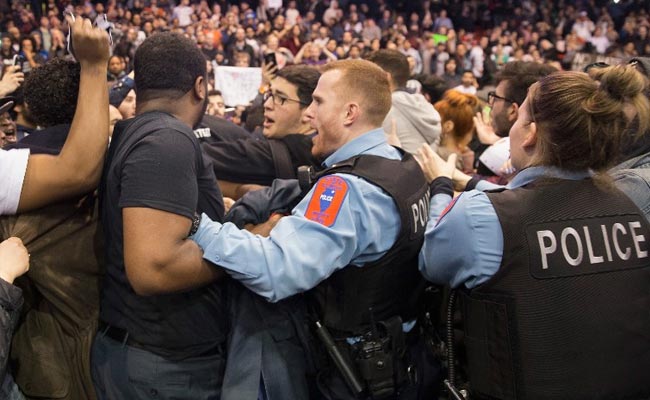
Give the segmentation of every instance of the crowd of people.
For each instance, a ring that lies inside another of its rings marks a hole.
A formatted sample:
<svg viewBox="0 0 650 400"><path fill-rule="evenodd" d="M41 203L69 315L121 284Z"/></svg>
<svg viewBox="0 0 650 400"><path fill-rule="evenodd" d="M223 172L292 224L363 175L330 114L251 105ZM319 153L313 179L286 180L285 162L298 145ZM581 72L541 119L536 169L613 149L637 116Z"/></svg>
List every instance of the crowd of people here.
<svg viewBox="0 0 650 400"><path fill-rule="evenodd" d="M649 7L642 0L522 2L259 1L145 0L82 2L49 0L1 2L0 157L0 399L345 399L518 398L649 398L650 318L646 318L650 277L650 82ZM251 68L262 84L246 104L228 104L230 87L219 87L219 69L226 66Z"/></svg>
<svg viewBox="0 0 650 400"><path fill-rule="evenodd" d="M625 58L650 55L650 14L647 3L640 0L575 2L557 1L541 3L531 1L511 2L496 1L482 3L473 1L443 2L422 1L394 4L386 0L356 1L321 0L276 2L272 1L250 2L200 1L141 0L92 2L48 1L20 1L5 6L0 17L0 30L4 33L0 57L5 65L12 62L14 55L19 55L22 69L26 72L52 58L64 55L66 33L62 13L65 9L93 19L104 12L113 24L114 56L108 73L113 80L132 70L135 49L154 32L169 31L183 34L197 44L208 60L220 66L261 66L268 52L274 52L280 67L289 64L321 65L333 60L361 58L380 48L396 49L408 56L413 75L434 75L443 78L451 87L460 85L463 73L470 71L479 84L489 83L506 63L516 60L550 63L569 70L579 54L591 54L611 58Z"/></svg>

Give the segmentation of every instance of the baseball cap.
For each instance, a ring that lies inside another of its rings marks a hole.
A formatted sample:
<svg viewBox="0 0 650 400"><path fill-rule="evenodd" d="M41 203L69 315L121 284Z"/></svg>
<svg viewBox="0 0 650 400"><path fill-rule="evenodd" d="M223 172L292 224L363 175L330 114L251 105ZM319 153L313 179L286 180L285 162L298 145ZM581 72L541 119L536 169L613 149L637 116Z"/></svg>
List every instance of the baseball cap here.
<svg viewBox="0 0 650 400"><path fill-rule="evenodd" d="M3 114L11 109L14 105L15 99L12 97L2 97L4 98L0 98L0 115Z"/></svg>

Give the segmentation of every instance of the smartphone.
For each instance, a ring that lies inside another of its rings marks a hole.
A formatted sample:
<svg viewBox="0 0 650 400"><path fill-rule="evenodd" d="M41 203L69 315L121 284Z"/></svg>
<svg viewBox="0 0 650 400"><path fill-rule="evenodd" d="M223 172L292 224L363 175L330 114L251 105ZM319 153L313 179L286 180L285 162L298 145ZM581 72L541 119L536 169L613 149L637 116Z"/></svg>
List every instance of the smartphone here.
<svg viewBox="0 0 650 400"><path fill-rule="evenodd" d="M18 55L14 55L12 62L13 67L14 66L18 66L20 71L27 72L25 67L26 60L24 56ZM29 65L28 62L26 65ZM29 69L31 68L26 68Z"/></svg>
<svg viewBox="0 0 650 400"><path fill-rule="evenodd" d="M274 52L272 52L265 55L264 54L264 58L265 64L269 65L269 69L272 66L278 67L276 56Z"/></svg>

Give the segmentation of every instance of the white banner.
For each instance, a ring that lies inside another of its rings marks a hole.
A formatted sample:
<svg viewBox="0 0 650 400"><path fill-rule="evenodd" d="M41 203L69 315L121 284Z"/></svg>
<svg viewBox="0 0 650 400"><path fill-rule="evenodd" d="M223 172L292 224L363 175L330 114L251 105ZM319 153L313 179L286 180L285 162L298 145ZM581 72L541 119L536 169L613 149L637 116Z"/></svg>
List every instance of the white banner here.
<svg viewBox="0 0 650 400"><path fill-rule="evenodd" d="M240 105L248 105L257 95L262 82L261 77L261 68L234 67L224 66L220 66L215 69L215 87L222 92L225 104L232 107Z"/></svg>

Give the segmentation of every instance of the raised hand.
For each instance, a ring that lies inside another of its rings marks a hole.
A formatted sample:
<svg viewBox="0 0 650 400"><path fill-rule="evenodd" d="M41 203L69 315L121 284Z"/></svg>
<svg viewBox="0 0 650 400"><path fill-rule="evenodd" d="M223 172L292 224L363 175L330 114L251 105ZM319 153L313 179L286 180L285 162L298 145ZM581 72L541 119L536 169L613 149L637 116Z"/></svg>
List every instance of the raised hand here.
<svg viewBox="0 0 650 400"><path fill-rule="evenodd" d="M74 50L74 55L81 65L106 65L110 56L109 49L109 41L108 34L104 29L98 28L93 28L91 20L79 17L74 20L67 14L66 19L72 30L72 42Z"/></svg>
<svg viewBox="0 0 650 400"><path fill-rule="evenodd" d="M264 85L268 85L275 77L277 73L278 69L277 65L275 64L263 62L261 70L262 74L262 84Z"/></svg>
<svg viewBox="0 0 650 400"><path fill-rule="evenodd" d="M259 235L267 238L270 234L270 232L284 215L276 213L273 213L266 222L257 225L251 224L246 224L244 228L252 233Z"/></svg>
<svg viewBox="0 0 650 400"><path fill-rule="evenodd" d="M6 96L12 93L21 86L24 80L24 75L19 66L7 66L5 70L4 76L0 82L0 97Z"/></svg>
<svg viewBox="0 0 650 400"><path fill-rule="evenodd" d="M481 112L478 112L474 118L473 116L473 121L476 128L477 135L479 140L482 144L490 145L494 143L500 139L500 138L494 131L491 125L485 121Z"/></svg>
<svg viewBox="0 0 650 400"><path fill-rule="evenodd" d="M416 158L421 167L426 178L429 183L440 176L451 178L455 175L456 167L457 155L453 152L446 161L444 160L427 145L425 143L418 151L418 158Z"/></svg>

